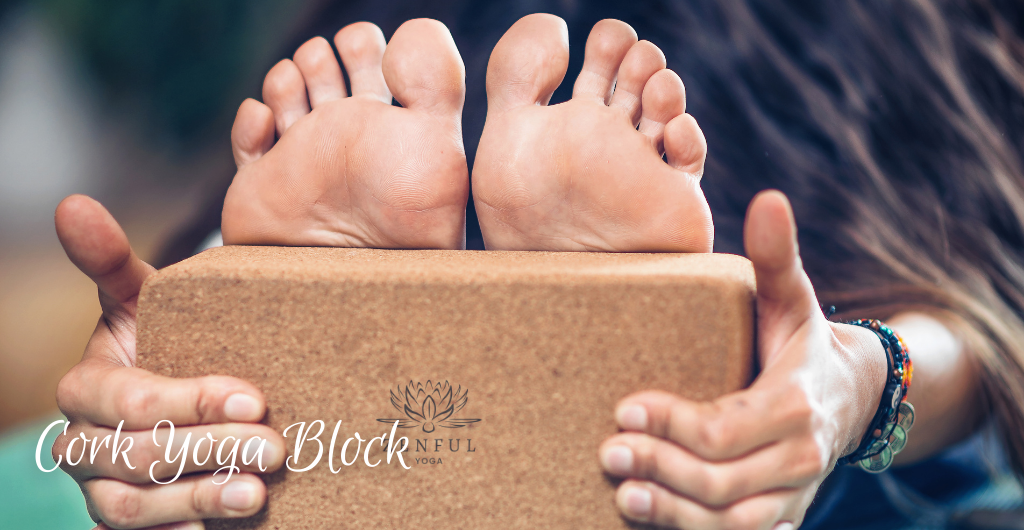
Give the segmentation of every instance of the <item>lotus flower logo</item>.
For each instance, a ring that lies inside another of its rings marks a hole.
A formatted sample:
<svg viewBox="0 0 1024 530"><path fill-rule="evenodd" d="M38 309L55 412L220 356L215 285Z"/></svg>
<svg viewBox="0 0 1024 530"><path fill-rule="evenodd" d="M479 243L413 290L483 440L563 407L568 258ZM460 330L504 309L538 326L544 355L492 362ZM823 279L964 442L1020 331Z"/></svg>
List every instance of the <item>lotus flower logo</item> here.
<svg viewBox="0 0 1024 530"><path fill-rule="evenodd" d="M393 424L397 421L400 428L408 428L421 427L424 432L429 433L434 432L437 427L452 428L460 428L481 421L480 419L457 419L451 418L465 406L468 400L468 390L463 390L460 385L454 392L448 382L434 384L429 379L426 384L410 381L403 392L400 386L390 392L392 405L400 412L404 414L406 418L386 419L377 419L378 422Z"/></svg>

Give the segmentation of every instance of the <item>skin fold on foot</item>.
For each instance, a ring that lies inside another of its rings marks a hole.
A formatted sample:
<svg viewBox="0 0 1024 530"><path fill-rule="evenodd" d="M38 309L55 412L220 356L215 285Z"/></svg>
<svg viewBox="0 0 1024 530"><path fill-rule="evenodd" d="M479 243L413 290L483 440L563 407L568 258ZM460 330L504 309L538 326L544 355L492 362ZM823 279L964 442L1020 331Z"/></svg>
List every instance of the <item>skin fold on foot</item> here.
<svg viewBox="0 0 1024 530"><path fill-rule="evenodd" d="M379 27L362 21L339 30L334 41L352 87L348 96L342 70L327 39L316 37L298 48L292 60L285 59L269 70L263 88L263 103L250 99L241 104L232 131L232 146L238 170L225 199L221 226L225 243L392 248L464 248L465 210L469 193L469 180L461 127L461 116L465 95L465 69L449 30L438 21L423 19L403 23L387 45Z"/></svg>
<svg viewBox="0 0 1024 530"><path fill-rule="evenodd" d="M714 241L711 214L699 184L707 152L705 138L695 120L685 112L685 92L681 79L666 67L664 53L649 41L639 41L633 28L618 20L604 20L596 24L587 41L583 69L576 81L572 100L556 105L547 104L566 74L569 56L567 27L563 20L553 15L535 14L520 19L501 39L491 54L487 74L488 115L473 169L473 195L487 249L578 251L645 251L710 252Z"/></svg>

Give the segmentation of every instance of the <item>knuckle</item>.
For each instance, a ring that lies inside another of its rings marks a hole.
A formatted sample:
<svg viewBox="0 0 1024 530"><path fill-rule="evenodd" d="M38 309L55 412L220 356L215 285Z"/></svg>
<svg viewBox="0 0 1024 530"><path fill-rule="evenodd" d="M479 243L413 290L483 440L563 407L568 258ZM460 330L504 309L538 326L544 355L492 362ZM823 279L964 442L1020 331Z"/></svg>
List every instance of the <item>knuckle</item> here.
<svg viewBox="0 0 1024 530"><path fill-rule="evenodd" d="M51 455L55 463L58 459L58 458L66 452L70 438L61 434L55 440L51 448ZM61 467L64 468L66 463L62 461Z"/></svg>
<svg viewBox="0 0 1024 530"><path fill-rule="evenodd" d="M160 448L155 446L150 438L140 436L135 439L133 447L131 451L134 458L132 458L145 465L136 465L135 469L128 468L121 463L119 467L128 473L131 478L138 481L149 481L149 467L153 462L157 463L153 470L154 475L160 479L162 469L169 467L177 468L177 464L167 464L161 452Z"/></svg>
<svg viewBox="0 0 1024 530"><path fill-rule="evenodd" d="M102 519L100 514L96 507L95 503L92 498L88 488L82 488L84 498L88 514L91 520L96 523L101 523Z"/></svg>
<svg viewBox="0 0 1024 530"><path fill-rule="evenodd" d="M195 388L195 415L198 423L203 424L210 423L217 419L216 407L220 400L222 392L213 390L220 388L227 388L227 383L224 379L213 376L209 376L200 378Z"/></svg>
<svg viewBox="0 0 1024 530"><path fill-rule="evenodd" d="M59 410L66 415L73 414L80 386L79 383L78 370L76 366L63 376L59 382L57 388L56 399Z"/></svg>
<svg viewBox="0 0 1024 530"><path fill-rule="evenodd" d="M217 512L215 504L205 493L204 488L200 487L201 481L196 481L191 484L191 494L189 495L190 503L190 508L193 513L203 516L213 514Z"/></svg>
<svg viewBox="0 0 1024 530"><path fill-rule="evenodd" d="M138 490L118 482L109 481L104 484L102 491L92 491L92 497L93 503L100 518L107 524L113 528L127 528L138 526L141 521L142 511L142 500Z"/></svg>
<svg viewBox="0 0 1024 530"><path fill-rule="evenodd" d="M816 425L819 419L819 415L817 410L805 392L801 391L796 392L791 398L787 400L789 404L785 414L786 421L802 432L810 432Z"/></svg>
<svg viewBox="0 0 1024 530"><path fill-rule="evenodd" d="M701 486L704 499L707 504L718 506L728 503L732 492L732 484L723 477L713 472L709 466L701 466L698 476L698 482Z"/></svg>
<svg viewBox="0 0 1024 530"><path fill-rule="evenodd" d="M126 423L131 423L135 424L144 423L150 423L148 420L159 397L157 393L149 387L143 386L138 386L123 391L115 403L115 408L120 418L125 420Z"/></svg>
<svg viewBox="0 0 1024 530"><path fill-rule="evenodd" d="M718 454L723 452L735 442L735 434L733 429L728 423L716 419L705 423L698 432L701 445L712 454Z"/></svg>
<svg viewBox="0 0 1024 530"><path fill-rule="evenodd" d="M658 475L659 471L658 459L649 442L635 443L630 445L634 454L633 471L636 477L649 478Z"/></svg>
<svg viewBox="0 0 1024 530"><path fill-rule="evenodd" d="M799 452L798 459L793 467L797 479L802 480L819 477L827 472L829 461L828 459L829 453L822 447L812 439L808 439L802 446Z"/></svg>

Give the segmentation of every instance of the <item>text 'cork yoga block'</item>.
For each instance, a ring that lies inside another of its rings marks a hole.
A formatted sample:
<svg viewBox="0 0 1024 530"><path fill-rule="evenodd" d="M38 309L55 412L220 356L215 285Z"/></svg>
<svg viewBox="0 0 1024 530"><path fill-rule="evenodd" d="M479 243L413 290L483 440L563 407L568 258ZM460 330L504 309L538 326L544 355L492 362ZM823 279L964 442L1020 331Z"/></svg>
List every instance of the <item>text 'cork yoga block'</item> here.
<svg viewBox="0 0 1024 530"><path fill-rule="evenodd" d="M210 521L209 528L300 528L617 529L629 527L614 507L615 482L603 475L596 450L617 429L613 414L617 400L639 390L659 389L702 401L745 387L753 377L754 279L751 264L737 255L708 255L386 250L315 248L226 247L213 249L160 271L146 282L139 301L138 351L141 367L169 376L232 375L252 382L265 392L269 409L266 422L279 432L298 422L324 421L324 459L306 473L283 469L268 477L269 499L266 509L250 519ZM342 456L342 444L357 432L364 441L388 433L399 419L395 438L408 437L404 469L396 457L389 463L380 438L368 454L355 438ZM305 467L318 455L315 442L305 442L294 469ZM341 420L334 454L326 455L337 421ZM297 428L285 440L293 454Z"/></svg>

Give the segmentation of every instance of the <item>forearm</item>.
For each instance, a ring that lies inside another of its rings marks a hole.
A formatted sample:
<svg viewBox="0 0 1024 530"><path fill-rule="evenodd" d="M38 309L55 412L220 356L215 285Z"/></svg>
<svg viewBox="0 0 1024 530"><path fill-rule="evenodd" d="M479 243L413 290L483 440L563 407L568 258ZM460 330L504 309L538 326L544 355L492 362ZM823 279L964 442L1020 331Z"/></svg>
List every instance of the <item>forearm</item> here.
<svg viewBox="0 0 1024 530"><path fill-rule="evenodd" d="M979 371L968 349L949 325L934 317L921 313L901 313L885 322L898 333L905 342L914 366L913 383L907 395L916 410L915 422L905 450L896 458L896 464L907 464L929 457L970 434L985 415L981 408Z"/></svg>

